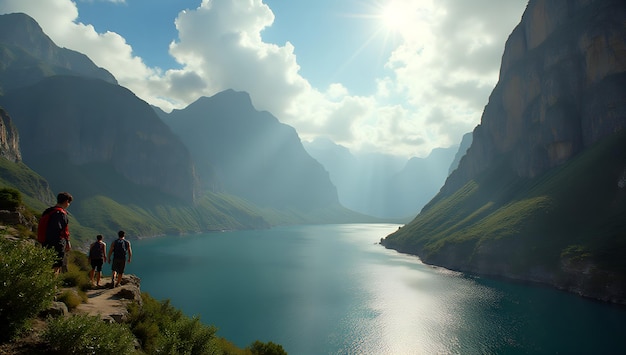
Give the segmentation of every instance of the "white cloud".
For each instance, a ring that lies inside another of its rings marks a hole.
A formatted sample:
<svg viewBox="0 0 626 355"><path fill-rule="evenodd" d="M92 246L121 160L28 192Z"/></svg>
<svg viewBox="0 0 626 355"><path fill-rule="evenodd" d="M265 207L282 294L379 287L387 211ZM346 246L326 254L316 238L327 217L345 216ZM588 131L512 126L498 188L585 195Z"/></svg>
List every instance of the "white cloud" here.
<svg viewBox="0 0 626 355"><path fill-rule="evenodd" d="M170 52L183 68L166 70L147 67L141 58L134 56L131 47L120 35L111 32L97 33L91 25L78 22L78 10L71 0L0 0L0 13L25 12L34 18L57 44L86 54L98 65L110 71L120 83L148 102L167 110L184 107L201 96L209 96L229 88L249 92L256 109L270 111L282 121L295 127L303 139L323 135L354 150L374 151L410 156L425 156L432 148L458 143L463 133L470 131L478 122L490 91L496 83L500 60L506 38L521 17L525 1L456 0L434 1L402 1L405 26L394 29L401 42L386 63L390 75L377 80L378 91L368 96L354 96L339 82L323 90L313 88L301 75L294 48L289 42L282 46L263 42L260 33L274 22L274 13L260 0L203 0L198 8L182 11L175 20L179 38L170 44Z"/></svg>

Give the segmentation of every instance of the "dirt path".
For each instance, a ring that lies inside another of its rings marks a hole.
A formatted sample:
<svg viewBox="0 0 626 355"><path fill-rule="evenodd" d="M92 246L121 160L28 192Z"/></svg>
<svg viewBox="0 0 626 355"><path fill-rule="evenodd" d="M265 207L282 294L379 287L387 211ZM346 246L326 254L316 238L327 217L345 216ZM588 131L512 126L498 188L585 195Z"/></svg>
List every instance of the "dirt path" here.
<svg viewBox="0 0 626 355"><path fill-rule="evenodd" d="M139 280L132 275L125 275L121 285L115 288L110 288L111 281L111 277L103 277L101 281L102 286L87 291L88 301L79 305L74 312L100 316L105 320L119 322L124 321L128 315L127 307L128 303L135 301L141 302L140 290L138 286Z"/></svg>

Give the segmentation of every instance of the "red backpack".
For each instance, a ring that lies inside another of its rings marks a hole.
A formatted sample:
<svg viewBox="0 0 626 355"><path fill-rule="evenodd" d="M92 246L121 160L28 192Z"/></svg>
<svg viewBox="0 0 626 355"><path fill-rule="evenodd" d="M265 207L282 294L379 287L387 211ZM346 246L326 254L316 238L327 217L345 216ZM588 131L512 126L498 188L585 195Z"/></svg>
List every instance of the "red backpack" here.
<svg viewBox="0 0 626 355"><path fill-rule="evenodd" d="M50 216L52 212L59 211L65 214L67 212L63 208L56 206L47 209L43 212L42 216L39 221L38 226L37 235L37 239L39 243L44 244L46 241L46 234Z"/></svg>

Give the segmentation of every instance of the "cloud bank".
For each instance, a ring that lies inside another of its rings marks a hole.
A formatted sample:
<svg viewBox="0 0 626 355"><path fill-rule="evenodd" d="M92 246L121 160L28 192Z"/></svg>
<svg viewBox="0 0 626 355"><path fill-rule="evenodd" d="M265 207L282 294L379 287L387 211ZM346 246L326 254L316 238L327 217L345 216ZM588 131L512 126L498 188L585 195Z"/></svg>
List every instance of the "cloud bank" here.
<svg viewBox="0 0 626 355"><path fill-rule="evenodd" d="M176 69L164 69L146 66L142 58L134 55L131 45L120 35L112 32L98 33L91 24L80 23L77 5L69 0L0 0L0 13L23 12L34 18L57 45L85 53L98 65L110 71L122 86L129 88L140 98L167 111L176 108L183 108L200 97L213 95L223 90L230 89L249 92L256 109L269 111L282 122L294 126L303 140L310 140L323 135L355 152L375 152L409 157L427 155L434 147L446 147L459 142L463 134L472 130L478 124L489 94L497 82L500 61L506 39L521 17L526 1L457 0L393 1L370 7L377 10L369 15L375 19L381 15L383 7L394 2L403 15L401 24L392 28L381 19L378 23L380 33L394 36L396 46L385 62L385 75L376 79L376 90L368 95L353 95L342 83L334 83L324 88L313 87L301 74L294 47L290 42L280 45L264 42L260 33L274 23L275 15L269 7L260 0L204 0L195 8L181 11L174 22L179 35L170 42L169 52L181 66Z"/></svg>

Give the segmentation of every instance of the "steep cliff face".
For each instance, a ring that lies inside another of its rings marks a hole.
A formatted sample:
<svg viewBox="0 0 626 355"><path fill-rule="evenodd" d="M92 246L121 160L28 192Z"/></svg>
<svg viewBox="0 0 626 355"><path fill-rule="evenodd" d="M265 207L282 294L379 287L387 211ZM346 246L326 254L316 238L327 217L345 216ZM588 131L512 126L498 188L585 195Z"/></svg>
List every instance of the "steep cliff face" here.
<svg viewBox="0 0 626 355"><path fill-rule="evenodd" d="M16 162L21 161L21 153L19 147L19 136L15 127L9 115L4 109L0 108L0 156L10 161Z"/></svg>
<svg viewBox="0 0 626 355"><path fill-rule="evenodd" d="M553 167L558 166L599 140L625 127L626 123L626 29L624 22L626 7L623 1L589 0L571 1L530 1L520 23L511 34L506 44L501 66L499 82L491 95L480 124L474 131L474 141L467 154L444 188L446 192L454 191L486 168L498 156L508 154L512 168L522 177L535 177Z"/></svg>
<svg viewBox="0 0 626 355"><path fill-rule="evenodd" d="M500 78L484 111L480 125L474 129L472 144L437 196L430 201L413 221L382 241L385 246L418 255L426 262L458 270L547 283L585 296L626 304L626 148L626 2L614 0L565 1L531 0L519 24L508 39L503 57Z"/></svg>
<svg viewBox="0 0 626 355"><path fill-rule="evenodd" d="M8 112L0 106L0 180L4 184L16 188L23 193L38 200L48 205L53 205L55 198L47 181L24 164L22 162L19 134ZM11 212L7 215L13 219L9 222L13 224L17 222L30 224L29 227L33 225L37 221L25 221L21 212ZM2 218L6 222L7 214Z"/></svg>

